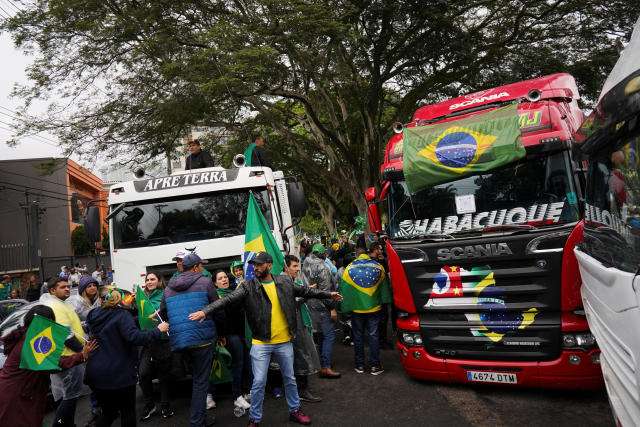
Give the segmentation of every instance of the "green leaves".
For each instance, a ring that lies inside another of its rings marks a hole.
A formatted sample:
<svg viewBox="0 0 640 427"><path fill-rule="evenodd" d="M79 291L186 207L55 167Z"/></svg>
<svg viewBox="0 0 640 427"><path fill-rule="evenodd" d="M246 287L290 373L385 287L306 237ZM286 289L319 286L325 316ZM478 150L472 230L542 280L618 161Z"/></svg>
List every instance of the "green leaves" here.
<svg viewBox="0 0 640 427"><path fill-rule="evenodd" d="M31 117L17 126L18 135L45 130L56 134L69 152L94 156L97 151L115 158L139 162L178 155L178 139L194 125L223 127L240 146L247 146L256 130L268 134L276 163L290 172L300 172L318 204L354 205L364 213L363 189L379 180L379 166L392 122L408 122L418 105L552 72L567 71L576 74L584 99L592 101L638 16L636 0L570 0L555 2L544 0L468 0L464 1L416 0L355 2L340 0L293 0L195 1L53 0L23 5L25 9L0 27L11 34L20 49L31 49L36 57L28 72L31 84L15 90L28 107L33 100L46 100L52 104L47 117Z"/></svg>

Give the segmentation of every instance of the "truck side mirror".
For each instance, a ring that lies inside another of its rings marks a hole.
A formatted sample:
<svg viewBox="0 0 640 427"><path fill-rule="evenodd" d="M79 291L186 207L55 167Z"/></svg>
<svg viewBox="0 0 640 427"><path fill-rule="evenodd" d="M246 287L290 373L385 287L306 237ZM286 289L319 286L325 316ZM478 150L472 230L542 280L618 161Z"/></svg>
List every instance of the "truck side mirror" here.
<svg viewBox="0 0 640 427"><path fill-rule="evenodd" d="M308 206L304 194L302 183L296 181L287 183L287 191L291 214L292 218L302 218L305 214L308 208Z"/></svg>
<svg viewBox="0 0 640 427"><path fill-rule="evenodd" d="M377 193L376 188L374 187L368 187L365 191L364 193L365 199L367 203L372 203L376 201Z"/></svg>
<svg viewBox="0 0 640 427"><path fill-rule="evenodd" d="M369 229L374 233L378 233L382 232L381 220L378 207L376 203L377 201L377 192L375 187L370 187L365 190L364 194L367 205L367 214Z"/></svg>
<svg viewBox="0 0 640 427"><path fill-rule="evenodd" d="M85 216L83 220L85 231L90 241L94 243L101 241L100 212L98 206L88 206Z"/></svg>
<svg viewBox="0 0 640 427"><path fill-rule="evenodd" d="M368 212L367 218L368 216L368 224L371 232L376 233L381 233L382 229L381 220L378 206L374 203L370 203L367 208Z"/></svg>

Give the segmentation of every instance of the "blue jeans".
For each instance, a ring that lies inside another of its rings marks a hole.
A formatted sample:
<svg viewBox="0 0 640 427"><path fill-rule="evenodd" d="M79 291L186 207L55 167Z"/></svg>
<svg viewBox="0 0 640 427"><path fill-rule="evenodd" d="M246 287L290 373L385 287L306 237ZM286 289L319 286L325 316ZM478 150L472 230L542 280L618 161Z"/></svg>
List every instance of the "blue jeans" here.
<svg viewBox="0 0 640 427"><path fill-rule="evenodd" d="M372 313L352 313L351 323L355 354L355 367L364 366L365 362L364 339L364 334L366 333L369 346L370 355L369 360L371 366L380 367L379 348L379 339L378 328L380 320L380 311Z"/></svg>
<svg viewBox="0 0 640 427"><path fill-rule="evenodd" d="M333 347L336 339L335 324L331 318L329 311L324 311L320 313L320 324L322 336L319 344L320 348L320 356L321 368L331 368L332 364L332 357Z"/></svg>
<svg viewBox="0 0 640 427"><path fill-rule="evenodd" d="M260 422L262 418L262 409L269 364L272 354L275 358L275 361L279 364L282 376L288 408L290 413L299 409L300 405L296 381L293 368L294 360L293 345L289 342L279 344L257 344L252 345L250 352L253 374L253 382L251 392L251 407L249 413L250 419L256 422Z"/></svg>
<svg viewBox="0 0 640 427"><path fill-rule="evenodd" d="M185 350L185 354L190 358L192 369L192 394L190 414L190 427L201 427L205 426L206 416L206 398L215 350L214 339L211 345L205 347L193 348Z"/></svg>

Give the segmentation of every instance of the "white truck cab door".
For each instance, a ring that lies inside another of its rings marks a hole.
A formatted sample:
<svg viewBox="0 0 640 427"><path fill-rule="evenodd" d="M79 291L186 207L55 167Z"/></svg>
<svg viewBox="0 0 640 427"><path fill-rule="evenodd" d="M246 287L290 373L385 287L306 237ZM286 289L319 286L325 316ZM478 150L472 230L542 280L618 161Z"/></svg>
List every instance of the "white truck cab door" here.
<svg viewBox="0 0 640 427"><path fill-rule="evenodd" d="M640 266L640 178L638 174L638 151L640 143L636 140L619 150L602 153L590 157L586 191L584 240L575 250L582 278L582 298L588 322L601 350L601 363L610 402L618 422L623 426L634 426L640 424L640 279L638 275Z"/></svg>

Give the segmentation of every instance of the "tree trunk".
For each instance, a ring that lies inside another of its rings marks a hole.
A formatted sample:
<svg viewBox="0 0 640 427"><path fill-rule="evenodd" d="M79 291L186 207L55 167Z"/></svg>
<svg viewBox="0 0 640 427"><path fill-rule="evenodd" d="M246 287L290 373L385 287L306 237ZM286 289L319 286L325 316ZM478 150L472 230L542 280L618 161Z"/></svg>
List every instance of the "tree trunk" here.
<svg viewBox="0 0 640 427"><path fill-rule="evenodd" d="M325 224L330 235L335 235L335 223L334 221L336 209L331 205L332 204L319 202L318 205L321 217Z"/></svg>

